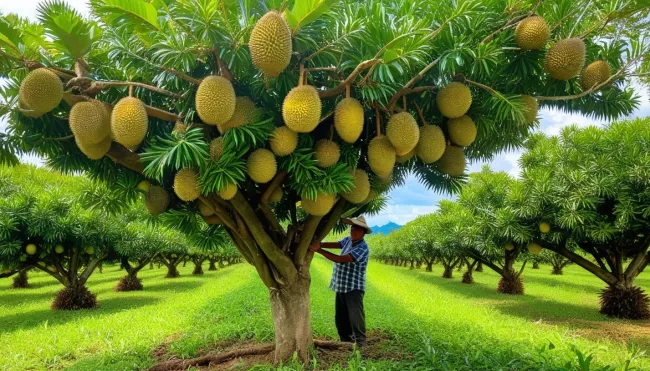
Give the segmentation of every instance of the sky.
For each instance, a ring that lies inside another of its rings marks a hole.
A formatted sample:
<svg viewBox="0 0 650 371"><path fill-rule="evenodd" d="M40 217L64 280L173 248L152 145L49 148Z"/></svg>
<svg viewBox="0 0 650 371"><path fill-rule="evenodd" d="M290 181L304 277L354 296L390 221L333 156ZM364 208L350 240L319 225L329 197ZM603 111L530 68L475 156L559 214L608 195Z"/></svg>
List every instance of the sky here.
<svg viewBox="0 0 650 371"><path fill-rule="evenodd" d="M428 190L415 177L411 176L406 179L405 185L393 190L389 195L390 199L386 208L378 215L367 217L368 224L382 226L390 221L402 225L416 218L417 216L430 213L436 210L438 201L452 196ZM542 109L539 115L540 123L538 130L548 135L558 135L564 127L574 124L583 127L593 125L600 126L607 125L607 121L597 120L581 115L569 114L556 110ZM521 151L504 152L489 162L477 162L469 164L468 172L479 171L484 164L488 164L493 170L505 171L514 176L518 176L519 170L518 162L521 155ZM3 1L0 10L4 13L15 13L36 20L36 6L42 0L21 0L19 1ZM641 96L640 106L629 118L650 116L650 95L647 88L636 86L636 90ZM65 0L83 15L88 15L87 0ZM39 163L39 159L35 157L29 157L22 160L34 163ZM3 132L6 126L5 122L0 121L0 132Z"/></svg>

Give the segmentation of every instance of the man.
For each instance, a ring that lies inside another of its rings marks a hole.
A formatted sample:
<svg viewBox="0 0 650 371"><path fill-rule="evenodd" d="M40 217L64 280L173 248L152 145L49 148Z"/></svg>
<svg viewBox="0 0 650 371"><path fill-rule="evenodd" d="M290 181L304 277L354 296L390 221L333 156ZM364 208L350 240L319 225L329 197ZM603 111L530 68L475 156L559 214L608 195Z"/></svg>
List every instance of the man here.
<svg viewBox="0 0 650 371"><path fill-rule="evenodd" d="M350 236L338 242L328 242L324 243L314 242L309 247L311 251L317 252L334 263L330 289L336 292L335 311L335 321L340 340L344 342L354 342L361 347L367 345L365 330L365 316L363 304L363 299L365 291L366 271L369 255L369 249L364 239L364 235L372 233L371 229L367 226L364 216L356 218L347 218L342 221L351 225ZM341 249L340 256L322 249Z"/></svg>

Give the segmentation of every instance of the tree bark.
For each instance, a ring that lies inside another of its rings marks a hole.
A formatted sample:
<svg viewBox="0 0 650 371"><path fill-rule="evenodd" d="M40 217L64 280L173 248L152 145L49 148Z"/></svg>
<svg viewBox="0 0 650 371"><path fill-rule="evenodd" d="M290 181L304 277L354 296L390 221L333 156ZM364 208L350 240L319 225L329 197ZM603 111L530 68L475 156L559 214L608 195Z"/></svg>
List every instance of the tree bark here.
<svg viewBox="0 0 650 371"><path fill-rule="evenodd" d="M483 263L479 261L477 266L475 270L477 272L483 272Z"/></svg>
<svg viewBox="0 0 650 371"><path fill-rule="evenodd" d="M311 326L309 290L310 282L310 278L298 278L296 281L279 289L270 289L270 302L275 331L275 345L276 345L274 357L276 364L283 362L291 358L296 351L299 359L305 364L309 359L309 351L313 343Z"/></svg>
<svg viewBox="0 0 650 371"><path fill-rule="evenodd" d="M414 262L414 260L410 260L410 268L408 269L412 270L415 269Z"/></svg>
<svg viewBox="0 0 650 371"><path fill-rule="evenodd" d="M203 275L204 273L202 266L203 261L201 260L198 260L194 261L194 269L192 273L192 275Z"/></svg>
<svg viewBox="0 0 650 371"><path fill-rule="evenodd" d="M432 268L433 262L432 260L428 261L427 260L426 267L426 272L432 272Z"/></svg>
<svg viewBox="0 0 650 371"><path fill-rule="evenodd" d="M618 318L636 320L650 319L650 308L649 306L650 300L643 290L639 287L632 285L632 282L619 282L614 285L610 285L600 293L600 313L613 318Z"/></svg>
<svg viewBox="0 0 650 371"><path fill-rule="evenodd" d="M216 271L217 269L216 264L215 266L215 261L212 259L210 259L209 262L209 266L208 270L211 271Z"/></svg>
<svg viewBox="0 0 650 371"><path fill-rule="evenodd" d="M29 287L27 271L26 269L19 271L18 275L17 275L13 278L12 287L13 289L27 288Z"/></svg>
<svg viewBox="0 0 650 371"><path fill-rule="evenodd" d="M532 268L533 269L540 269L539 263L537 261L533 261Z"/></svg>

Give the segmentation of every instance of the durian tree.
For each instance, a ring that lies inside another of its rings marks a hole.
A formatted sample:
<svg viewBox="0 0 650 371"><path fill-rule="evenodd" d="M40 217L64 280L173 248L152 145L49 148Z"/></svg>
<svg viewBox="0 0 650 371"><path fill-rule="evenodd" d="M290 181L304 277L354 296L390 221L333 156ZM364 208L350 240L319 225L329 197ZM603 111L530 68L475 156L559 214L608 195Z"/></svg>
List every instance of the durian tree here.
<svg viewBox="0 0 650 371"><path fill-rule="evenodd" d="M275 361L287 360L295 351L304 362L312 342L309 302L310 241L323 239L342 217L377 211L382 207L382 194L412 173L433 190L452 192L463 182L466 161L489 159L503 150L519 147L534 128L539 105L608 119L628 114L639 104L628 77L643 72L642 60L648 49L642 25L648 9L636 2L606 1L384 1L236 1L182 0L178 1L90 0L91 19L85 19L59 0L41 3L36 24L9 14L0 19L0 70L5 79L3 115L10 121L8 131L0 136L0 159L6 163L17 162L17 156L27 153L43 156L48 166L65 171L83 171L108 183L117 194L126 194L133 175L152 183L145 196L146 208L181 229L200 223L221 224L244 259L254 267L269 291L275 331Z"/></svg>
<svg viewBox="0 0 650 371"><path fill-rule="evenodd" d="M531 139L522 158L522 186L520 191L511 196L510 207L519 219L518 224L526 227L518 233L544 248L553 251L598 277L607 285L600 295L601 313L613 317L636 319L650 318L649 299L640 287L634 285L634 280L649 263L650 229L649 225L650 205L650 125L650 120L646 118L615 123L605 128L590 127L584 128L568 127L557 137L546 137L539 134Z"/></svg>

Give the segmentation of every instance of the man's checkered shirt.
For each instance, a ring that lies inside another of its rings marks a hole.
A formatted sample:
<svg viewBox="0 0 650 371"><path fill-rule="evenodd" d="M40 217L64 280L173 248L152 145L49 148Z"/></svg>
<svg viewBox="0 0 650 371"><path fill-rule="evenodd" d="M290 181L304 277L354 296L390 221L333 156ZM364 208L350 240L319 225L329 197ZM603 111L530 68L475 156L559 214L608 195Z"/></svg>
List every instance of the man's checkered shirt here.
<svg viewBox="0 0 650 371"><path fill-rule="evenodd" d="M354 262L344 263L335 263L334 265L332 277L330 285L330 289L338 293L345 293L354 290L358 290L365 291L366 272L369 256L369 249L364 239L353 243L351 237L347 237L339 242L341 249L341 255L349 254L354 258Z"/></svg>

